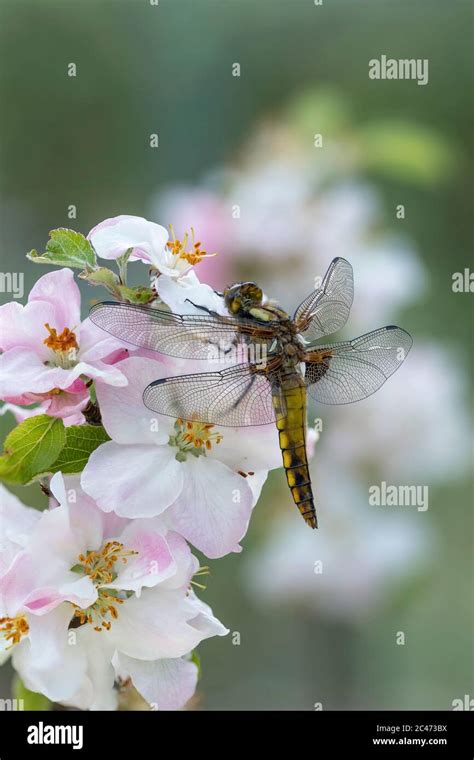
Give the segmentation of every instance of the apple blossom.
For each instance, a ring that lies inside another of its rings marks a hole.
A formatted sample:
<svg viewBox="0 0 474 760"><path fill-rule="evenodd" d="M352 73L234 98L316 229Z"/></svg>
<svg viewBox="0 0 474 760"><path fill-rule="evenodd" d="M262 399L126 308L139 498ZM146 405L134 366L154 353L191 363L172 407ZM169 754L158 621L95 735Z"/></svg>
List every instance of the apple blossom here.
<svg viewBox="0 0 474 760"><path fill-rule="evenodd" d="M131 518L163 514L170 528L177 531L209 557L218 557L240 549L238 543L245 534L253 507L257 500L269 469L281 465L281 455L274 426L268 425L242 430L195 423L184 423L168 417L156 418L144 405L142 397L144 388L153 380L170 374L168 363L141 357L130 357L116 366L128 379L128 385L121 389L97 383L96 390L104 425L111 439L93 452L82 474L81 481L82 487L104 511Z"/></svg>
<svg viewBox="0 0 474 760"><path fill-rule="evenodd" d="M28 688L43 693L51 699L84 709L115 709L117 701L114 681L130 679L147 700L163 709L181 707L193 693L196 681L196 666L185 658L202 639L215 635L224 635L228 632L213 616L209 608L196 597L190 585L199 566L183 538L167 529L160 520L126 520L102 513L80 489L76 478L65 479L59 473L52 478L51 491L59 505L43 513L30 531L26 541L22 540L14 559L0 580L0 644L5 652L12 651L14 665Z"/></svg>
<svg viewBox="0 0 474 760"><path fill-rule="evenodd" d="M98 256L107 259L117 259L129 252L131 261L139 260L148 264L162 274L175 278L179 277L190 270L193 265L210 255L202 247L200 242L195 240L193 230L188 250L189 235L185 235L182 241L174 237L170 242L167 230L160 225L140 217L128 215L120 215L113 218L106 219L94 227L89 233L88 237Z"/></svg>
<svg viewBox="0 0 474 760"><path fill-rule="evenodd" d="M48 415L66 418L81 412L90 396L84 378L96 379L101 378L106 384L123 385L127 381L116 367L108 363L125 344L100 330L88 319L80 323L80 292L70 269L66 268L46 274L40 278L31 291L26 307L11 301L0 308L0 347L3 353L0 357L0 398L18 405L28 405L36 402L45 404Z"/></svg>

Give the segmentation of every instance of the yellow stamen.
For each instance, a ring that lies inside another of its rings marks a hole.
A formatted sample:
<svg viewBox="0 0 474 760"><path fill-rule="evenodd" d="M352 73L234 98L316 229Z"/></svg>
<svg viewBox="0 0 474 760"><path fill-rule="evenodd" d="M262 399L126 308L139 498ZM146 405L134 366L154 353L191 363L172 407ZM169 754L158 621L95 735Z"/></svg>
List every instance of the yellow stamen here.
<svg viewBox="0 0 474 760"><path fill-rule="evenodd" d="M110 630L112 622L107 617L118 618L118 612L116 606L123 604L124 599L120 598L113 589L109 590L100 587L104 585L112 583L116 576L115 565L118 561L126 565L130 556L137 555L137 551L125 549L120 542L114 540L106 542L99 551L91 550L78 556L79 564L82 568L85 575L89 577L98 588L98 598L91 607L84 609L74 604L74 616L79 619L79 625L91 624L95 631Z"/></svg>
<svg viewBox="0 0 474 760"><path fill-rule="evenodd" d="M46 346L57 353L66 353L72 350L77 350L79 346L76 339L75 333L67 327L64 328L62 332L58 335L56 329L51 327L48 323L45 323L45 327L49 333L49 336L43 341Z"/></svg>
<svg viewBox="0 0 474 760"><path fill-rule="evenodd" d="M201 576L210 575L210 570L209 566L200 566L196 572L194 573L193 578L199 577ZM202 590L206 590L206 585L198 582L194 580L190 580L190 585L194 586Z"/></svg>
<svg viewBox="0 0 474 760"><path fill-rule="evenodd" d="M102 585L111 583L114 577L113 567L118 560L125 564L130 556L138 554L138 552L131 550L125 550L122 543L115 541L109 541L103 545L99 551L90 550L86 555L82 554L78 556L79 562L83 566L85 574L89 576L93 582L98 585Z"/></svg>
<svg viewBox="0 0 474 760"><path fill-rule="evenodd" d="M5 649L9 649L20 642L21 638L29 632L29 626L25 615L19 615L12 618L8 617L4 617L0 618L0 633L3 633L5 639L12 643Z"/></svg>
<svg viewBox="0 0 474 760"><path fill-rule="evenodd" d="M200 241L195 241L195 233L193 228L191 228L192 246L191 250L186 250L189 236L186 233L182 241L176 238L175 236L173 227L170 224L170 228L173 238L167 243L167 247L169 248L173 255L182 260L186 261L189 265L193 266L199 263L204 258L216 256L216 252L211 254L201 248L202 244Z"/></svg>
<svg viewBox="0 0 474 760"><path fill-rule="evenodd" d="M218 445L222 440L222 434L213 430L215 426L213 424L194 421L187 421L185 422L181 419L177 419L176 424L177 434L175 440L180 449L185 451L191 448L198 449L204 448L209 451L213 445Z"/></svg>

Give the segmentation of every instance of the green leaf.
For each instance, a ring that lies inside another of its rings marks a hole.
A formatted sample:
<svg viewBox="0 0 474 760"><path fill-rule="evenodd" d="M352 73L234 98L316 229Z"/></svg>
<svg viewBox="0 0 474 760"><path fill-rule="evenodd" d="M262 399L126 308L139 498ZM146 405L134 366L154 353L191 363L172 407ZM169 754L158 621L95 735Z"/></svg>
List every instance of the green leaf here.
<svg viewBox="0 0 474 760"><path fill-rule="evenodd" d="M27 484L40 474L46 471L58 457L66 441L66 433L62 420L44 415L39 415L26 420L11 431L4 442L4 452L0 459L0 478L10 483Z"/></svg>
<svg viewBox="0 0 474 760"><path fill-rule="evenodd" d="M15 676L12 690L14 698L18 700L22 700L22 704L21 709L28 711L46 711L51 709L52 704L47 697L39 693L33 692L26 688L26 687L18 676Z"/></svg>
<svg viewBox="0 0 474 760"><path fill-rule="evenodd" d="M104 428L99 425L81 425L77 426L70 426L65 429L66 437L65 444L58 457L48 468L48 473L55 473L59 471L65 474L76 474L82 472L92 452L102 444L110 439Z"/></svg>
<svg viewBox="0 0 474 760"><path fill-rule="evenodd" d="M120 284L118 288L120 300L135 304L144 304L149 303L156 298L156 295L152 289L144 286L133 287L128 287Z"/></svg>
<svg viewBox="0 0 474 760"><path fill-rule="evenodd" d="M47 244L45 253L41 255L34 249L27 254L27 258L31 261L38 263L54 264L60 266L70 266L75 268L84 269L94 268L96 265L96 256L91 244L82 234L65 228L58 228L50 232L50 239Z"/></svg>
<svg viewBox="0 0 474 760"><path fill-rule="evenodd" d="M105 267L99 267L92 270L87 270L79 274L79 278L83 279L92 285L97 286L103 286L113 295L118 298L120 297L119 291L120 279L113 271Z"/></svg>

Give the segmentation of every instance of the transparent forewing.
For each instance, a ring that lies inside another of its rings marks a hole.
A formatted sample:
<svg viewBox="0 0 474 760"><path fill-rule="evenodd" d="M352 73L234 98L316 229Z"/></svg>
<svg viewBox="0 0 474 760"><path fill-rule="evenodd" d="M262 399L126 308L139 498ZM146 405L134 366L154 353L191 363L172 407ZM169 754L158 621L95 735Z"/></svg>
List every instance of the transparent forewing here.
<svg viewBox="0 0 474 760"><path fill-rule="evenodd" d="M272 400L272 378L251 369L250 365L238 365L221 371L178 376L155 381L146 388L143 395L145 405L154 412L172 417L234 427L270 424L276 420Z"/></svg>
<svg viewBox="0 0 474 760"><path fill-rule="evenodd" d="M128 343L175 357L187 359L215 359L221 354L226 355L235 350L243 349L253 339L258 342L272 339L273 329L253 324L250 320L237 320L230 317L215 315L180 315L151 307L114 302L105 302L95 305L90 312L90 318L97 326Z"/></svg>
<svg viewBox="0 0 474 760"><path fill-rule="evenodd" d="M353 299L353 270L349 262L339 257L333 260L326 273L320 288L313 292L300 304L295 313L294 318L299 330L307 340L315 340L319 338L336 332L344 326L348 318Z"/></svg>
<svg viewBox="0 0 474 760"><path fill-rule="evenodd" d="M412 337L399 327L389 326L377 330L350 341L315 347L307 352L305 379L309 394L318 401L327 404L346 404L366 398L380 388L387 379L399 368L412 346Z"/></svg>

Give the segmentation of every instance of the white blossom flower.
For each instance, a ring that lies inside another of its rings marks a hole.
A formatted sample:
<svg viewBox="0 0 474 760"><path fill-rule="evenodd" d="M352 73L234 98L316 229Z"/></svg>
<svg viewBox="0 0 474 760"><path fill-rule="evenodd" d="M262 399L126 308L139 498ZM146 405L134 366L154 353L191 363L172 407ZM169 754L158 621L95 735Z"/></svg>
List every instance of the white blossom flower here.
<svg viewBox="0 0 474 760"><path fill-rule="evenodd" d="M80 490L77 478L65 480L58 474L51 480L51 490L59 506L43 512L0 580L0 641L3 651L11 651L14 665L27 687L57 701L84 709L115 709L117 702L115 679L129 679L148 701L163 709L181 707L192 694L196 681L196 666L186 658L202 639L216 635L224 635L228 632L213 616L211 610L196 597L190 585L199 565L181 536L167 530L159 520L126 520L105 514Z"/></svg>
<svg viewBox="0 0 474 760"><path fill-rule="evenodd" d="M130 518L163 515L170 527L177 531L209 557L220 557L232 551L240 551L239 542L246 532L252 509L257 500L269 468L282 465L276 430L271 424L250 429L222 428L201 423L188 423L155 415L143 405L142 393L148 384L161 377L169 375L169 365L148 358L131 357L117 364L129 381L123 393L109 393L105 385L97 383L97 395L104 425L112 440L103 444L92 453L81 478L82 487L104 511Z"/></svg>

